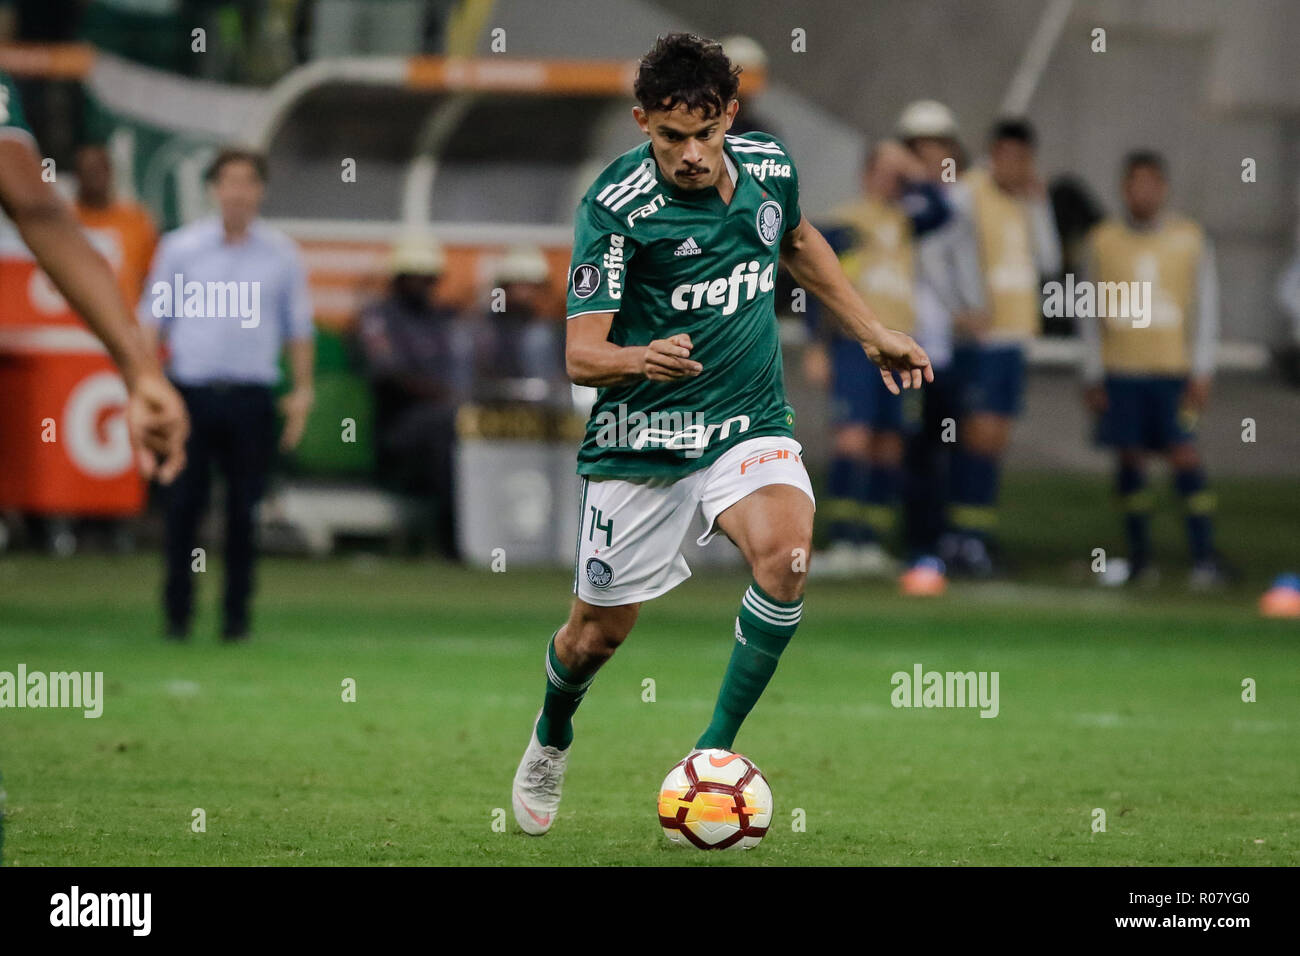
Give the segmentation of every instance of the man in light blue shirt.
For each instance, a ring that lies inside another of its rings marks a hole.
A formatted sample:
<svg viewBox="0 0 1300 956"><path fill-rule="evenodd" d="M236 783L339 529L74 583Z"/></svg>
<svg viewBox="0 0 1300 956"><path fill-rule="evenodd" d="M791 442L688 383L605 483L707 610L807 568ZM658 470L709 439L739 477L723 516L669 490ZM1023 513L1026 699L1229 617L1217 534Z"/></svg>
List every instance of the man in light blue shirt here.
<svg viewBox="0 0 1300 956"><path fill-rule="evenodd" d="M212 464L221 469L227 483L226 566L223 638L236 641L247 637L255 551L253 511L264 489L272 459L275 422L273 390L278 381L280 352L287 351L293 390L280 401L285 423L279 447L287 451L300 441L312 403L313 325L306 273L296 246L289 238L258 219L266 178L265 159L256 153L229 148L218 154L207 173L219 213L173 231L161 241L137 312L142 325L169 346L168 374L186 401L193 424L187 447L188 464L177 480L167 503L165 553L167 570L164 599L168 635L179 640L187 637L193 606L192 554L200 521L208 503Z"/></svg>

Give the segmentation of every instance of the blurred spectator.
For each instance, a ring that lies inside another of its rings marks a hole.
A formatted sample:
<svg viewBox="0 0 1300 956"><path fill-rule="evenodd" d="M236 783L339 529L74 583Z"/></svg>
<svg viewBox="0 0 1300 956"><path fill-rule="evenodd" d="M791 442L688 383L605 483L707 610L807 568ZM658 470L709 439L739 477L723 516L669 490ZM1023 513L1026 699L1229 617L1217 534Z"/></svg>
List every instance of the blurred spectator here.
<svg viewBox="0 0 1300 956"><path fill-rule="evenodd" d="M445 253L433 238L414 236L401 239L393 248L390 261L391 281L385 297L366 307L358 318L357 341L366 375L373 387L376 406L377 463L380 480L391 488L433 496L435 508L435 533L437 546L447 557L457 557L454 522L453 461L456 409L472 395L474 365L466 367L464 337L459 334L455 312L434 302L437 286L445 267Z"/></svg>
<svg viewBox="0 0 1300 956"><path fill-rule="evenodd" d="M1037 170L1037 136L1031 124L1019 118L999 120L990 133L987 165L962 175L952 198L974 224L984 281L984 308L959 317L953 367L961 389L962 416L958 426L958 443L952 464L950 529L940 553L953 571L986 577L995 573L993 554L1002 461L1010 441L1012 426L1022 411L1026 343L1041 333L1041 275L1055 276L1060 268L1060 246L1044 184Z"/></svg>
<svg viewBox="0 0 1300 956"><path fill-rule="evenodd" d="M1061 268L1058 274L1046 278L1063 281L1066 274L1079 274L1083 267L1085 240L1090 229L1105 217L1104 209L1086 183L1078 176L1067 174L1054 177L1047 187L1058 234L1061 242ZM1074 333L1076 327L1072 316L1043 316L1043 333L1049 336L1067 336Z"/></svg>
<svg viewBox="0 0 1300 956"><path fill-rule="evenodd" d="M157 230L150 214L141 204L115 198L113 170L108 150L102 143L87 143L78 148L73 161L78 183L75 208L78 219L91 235L92 241L113 267L126 302L139 302L158 239Z"/></svg>
<svg viewBox="0 0 1300 956"><path fill-rule="evenodd" d="M1284 380L1294 387L1300 387L1300 252L1297 252L1279 278L1276 289L1276 299L1287 320L1286 327L1275 350L1275 357Z"/></svg>
<svg viewBox="0 0 1300 956"><path fill-rule="evenodd" d="M755 106L761 102L762 92L756 92L766 75L768 58L762 46L753 38L743 35L732 35L721 40L724 51L733 64L741 68L739 95L741 99L741 107L729 131L730 135L744 135L750 132L766 132L781 139L768 116ZM747 76L751 89L746 90Z"/></svg>
<svg viewBox="0 0 1300 956"><path fill-rule="evenodd" d="M192 420L186 466L175 482L167 501L165 538L166 582L164 599L168 635L179 640L187 636L193 611L194 551L199 523L208 506L211 465L216 464L226 479L226 570L223 639L246 639L256 551L253 511L265 488L274 450L275 408L273 390L278 381L281 350L288 352L293 390L280 401L285 423L279 446L291 450L301 438L313 400L314 327L306 273L298 249L288 237L258 219L265 188L266 164L261 155L237 149L222 149L207 172L219 213L168 233L161 242L137 313L144 328L165 339L170 349L168 372L184 398Z"/></svg>
<svg viewBox="0 0 1300 956"><path fill-rule="evenodd" d="M911 565L900 581L907 593L931 593L945 569L937 556L940 539L947 526L953 422L960 417L960 389L951 370L956 323L983 303L982 278L974 228L969 212L949 202L950 218L946 224L919 239L920 267L916 291L915 337L930 356L936 380L921 390L922 411L920 427L907 436L904 465L905 534ZM921 100L908 104L900 114L895 133L925 166L928 179L948 197L957 190L957 177L966 170L967 154L960 141L958 122L948 106L933 100Z"/></svg>
<svg viewBox="0 0 1300 956"><path fill-rule="evenodd" d="M903 485L904 435L914 430L920 418L920 393L908 392L906 397L890 393L857 341L831 329L829 349L813 344L804 355L809 380L829 379L832 390L833 449L823 510L829 522L830 549L813 564L813 574L846 577L887 573L894 563L884 548L895 524L895 512ZM833 226L824 230L846 274L886 327L911 334L914 329L916 286L918 275L917 239L947 223L951 211L937 183L929 182L927 166L901 143L887 139L871 150L863 173L864 196L833 211ZM809 324L816 322L822 307L809 305Z"/></svg>
<svg viewBox="0 0 1300 956"><path fill-rule="evenodd" d="M494 273L493 286L503 291L504 311L490 313L493 329L493 351L492 374L497 377L538 379L552 385L558 382L567 383L564 359L563 327L558 311L548 307L549 289L549 268L542 250L530 245L510 249Z"/></svg>
<svg viewBox="0 0 1300 956"><path fill-rule="evenodd" d="M1099 288L1146 288L1145 308L1130 300L1107 300L1099 290L1089 314L1079 316L1085 346L1083 368L1086 402L1097 418L1099 442L1113 449L1117 458L1116 480L1129 549L1126 581L1142 581L1151 569L1150 518L1153 498L1146 485L1145 460L1152 451L1167 458L1173 471L1174 487L1183 503L1193 568L1188 583L1196 589L1224 585L1233 575L1214 549L1213 536L1214 500L1197 447L1197 422L1209 399L1219 329L1218 284L1213 245L1198 223L1166 210L1168 183L1165 159L1153 151L1137 151L1125 158L1122 181L1125 216L1105 220L1088 235L1085 278Z"/></svg>

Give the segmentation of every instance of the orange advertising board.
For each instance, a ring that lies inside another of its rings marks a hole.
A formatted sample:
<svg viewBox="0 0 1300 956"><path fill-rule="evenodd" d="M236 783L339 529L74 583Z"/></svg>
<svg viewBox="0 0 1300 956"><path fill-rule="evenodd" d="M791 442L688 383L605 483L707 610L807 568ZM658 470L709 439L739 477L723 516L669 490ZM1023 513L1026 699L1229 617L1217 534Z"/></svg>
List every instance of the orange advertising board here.
<svg viewBox="0 0 1300 956"><path fill-rule="evenodd" d="M138 514L144 504L144 487L135 469L125 423L126 388L106 353L28 256L9 242L0 247L0 414L0 507L41 514L118 516Z"/></svg>

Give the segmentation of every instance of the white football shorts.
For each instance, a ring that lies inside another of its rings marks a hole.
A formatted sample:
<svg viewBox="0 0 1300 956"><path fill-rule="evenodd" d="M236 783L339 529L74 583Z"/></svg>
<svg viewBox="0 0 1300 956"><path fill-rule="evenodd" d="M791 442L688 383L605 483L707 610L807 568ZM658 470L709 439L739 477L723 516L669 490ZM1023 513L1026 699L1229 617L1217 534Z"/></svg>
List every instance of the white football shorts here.
<svg viewBox="0 0 1300 956"><path fill-rule="evenodd" d="M703 529L696 542L704 546L717 534L716 519L724 510L760 487L777 484L792 485L804 491L816 506L813 490L800 456L803 448L794 439L783 436L765 436L741 441L708 466L678 479L583 479L574 589L580 599L596 606L617 606L650 600L670 590L692 575L680 548L696 520Z"/></svg>

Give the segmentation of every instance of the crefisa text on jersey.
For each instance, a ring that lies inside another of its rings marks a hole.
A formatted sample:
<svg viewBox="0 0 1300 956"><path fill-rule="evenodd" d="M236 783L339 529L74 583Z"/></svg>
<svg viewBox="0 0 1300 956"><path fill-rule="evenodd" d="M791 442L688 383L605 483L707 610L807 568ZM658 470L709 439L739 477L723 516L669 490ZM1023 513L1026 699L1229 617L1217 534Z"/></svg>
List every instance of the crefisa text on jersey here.
<svg viewBox="0 0 1300 956"><path fill-rule="evenodd" d="M624 255L625 237L619 234L611 234L609 250L603 255L602 264L606 273L607 288L610 298L621 299L621 275L625 264Z"/></svg>
<svg viewBox="0 0 1300 956"><path fill-rule="evenodd" d="M760 272L760 264L756 259L736 264L729 276L693 283L685 283L674 288L671 297L671 305L678 311L698 309L702 303L714 306L722 305L722 315L729 315L735 312L739 304L739 289L743 285L746 291L745 301L751 301L759 292L768 293L775 288L775 263L771 262Z"/></svg>
<svg viewBox="0 0 1300 956"><path fill-rule="evenodd" d="M760 163L743 163L745 170L762 182L769 176L777 178L788 178L792 175L791 165L779 163L767 157Z"/></svg>

